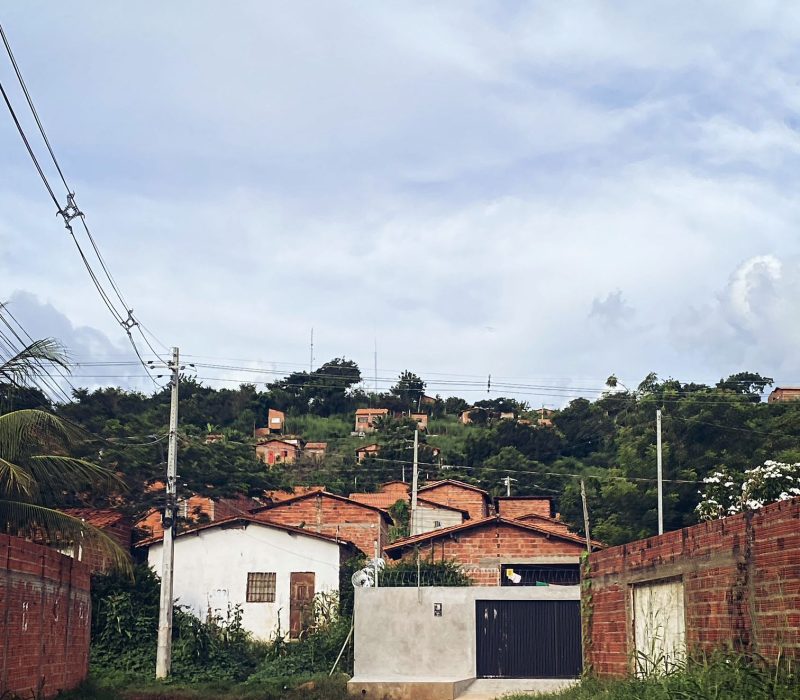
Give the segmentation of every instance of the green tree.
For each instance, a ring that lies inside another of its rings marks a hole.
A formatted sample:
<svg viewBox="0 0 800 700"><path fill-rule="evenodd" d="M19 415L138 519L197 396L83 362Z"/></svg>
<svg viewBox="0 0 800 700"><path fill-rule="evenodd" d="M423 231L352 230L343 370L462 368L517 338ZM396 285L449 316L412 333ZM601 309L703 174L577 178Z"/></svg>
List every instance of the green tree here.
<svg viewBox="0 0 800 700"><path fill-rule="evenodd" d="M129 555L114 541L98 529L55 508L63 500L65 493L118 488L122 483L111 471L85 460L69 455L69 449L83 437L81 430L48 411L35 408L26 408L0 414L0 529L7 534L29 538L56 546L94 545L121 568L129 567ZM0 381L19 386L31 381L51 367L67 368L64 353L56 341L45 339L36 341L0 365Z"/></svg>
<svg viewBox="0 0 800 700"><path fill-rule="evenodd" d="M405 410L418 410L420 399L424 394L426 383L418 376L409 370L404 370L398 377L397 383L391 387L390 392L402 405Z"/></svg>

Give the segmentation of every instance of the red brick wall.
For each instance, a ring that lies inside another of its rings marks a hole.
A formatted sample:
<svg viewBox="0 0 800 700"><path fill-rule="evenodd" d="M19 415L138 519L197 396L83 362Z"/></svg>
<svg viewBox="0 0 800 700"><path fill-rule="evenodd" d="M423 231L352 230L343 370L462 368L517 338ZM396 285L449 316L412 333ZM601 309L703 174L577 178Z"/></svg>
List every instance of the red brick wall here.
<svg viewBox="0 0 800 700"><path fill-rule="evenodd" d="M547 498L499 498L497 501L498 513L501 517L509 519L515 519L525 515L533 514L547 517L551 517L551 501Z"/></svg>
<svg viewBox="0 0 800 700"><path fill-rule="evenodd" d="M587 619L586 660L597 674L618 676L627 674L633 649L630 586L638 582L681 576L683 581L687 648L692 651L726 648L748 654L757 654L773 661L779 658L800 659L800 502L799 498L770 505L756 512L737 515L594 553L590 557L585 579L585 605L592 610Z"/></svg>
<svg viewBox="0 0 800 700"><path fill-rule="evenodd" d="M110 570L112 562L100 549L92 545L82 547L80 554L80 561L87 565L92 573L106 573ZM132 540L132 527L129 521L125 517L106 527L101 528L103 532L118 543L126 552L130 551Z"/></svg>
<svg viewBox="0 0 800 700"><path fill-rule="evenodd" d="M256 519L297 527L301 526L310 531L340 538L351 542L369 557L374 556L374 540L379 539L379 551L388 541L388 527L382 515L377 511L320 494L297 500L280 503L269 509L253 514Z"/></svg>
<svg viewBox="0 0 800 700"><path fill-rule="evenodd" d="M420 497L432 502L457 508L468 512L471 519L481 519L488 515L485 496L477 491L451 484L444 484L420 491Z"/></svg>
<svg viewBox="0 0 800 700"><path fill-rule="evenodd" d="M45 546L34 544L18 538L0 535L0 607L3 623L0 627L0 694L15 693L23 697L31 697L40 690L45 697L52 697L60 691L73 688L86 678L88 670L91 610L89 567Z"/></svg>
<svg viewBox="0 0 800 700"><path fill-rule="evenodd" d="M534 557L545 557L562 556L579 557L584 550L581 544L554 538L501 523L489 522L485 526L446 536L420 546L419 551L422 558L435 561L452 560L459 564L477 585L500 585L500 564L521 563ZM402 558L410 561L417 556L411 548Z"/></svg>

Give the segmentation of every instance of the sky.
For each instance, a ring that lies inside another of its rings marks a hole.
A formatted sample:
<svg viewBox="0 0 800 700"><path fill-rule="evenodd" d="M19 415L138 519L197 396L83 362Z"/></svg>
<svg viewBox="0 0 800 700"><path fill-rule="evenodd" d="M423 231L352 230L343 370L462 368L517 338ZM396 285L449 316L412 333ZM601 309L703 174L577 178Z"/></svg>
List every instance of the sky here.
<svg viewBox="0 0 800 700"><path fill-rule="evenodd" d="M428 380L430 392L480 399L510 393L533 404L559 405L584 388L599 390L610 373L632 388L651 370L663 378L711 382L744 369L773 377L778 384L800 384L800 237L798 231L800 5L774 2L306 2L139 2L7 4L0 18L59 160L110 269L140 320L165 344L201 361L265 369L273 375L202 369L212 386L234 386L240 377L269 382L283 371L308 368L313 327L315 366L334 357L354 358L372 383L375 346L381 387L404 368ZM31 335L58 337L76 361L132 360L124 334L102 304L5 111L0 116L0 294ZM113 383L147 390L142 369L77 367L73 384ZM7 60L0 56L0 77L20 115L24 104ZM504 382L517 384L516 393L495 388ZM102 371L130 377L97 378Z"/></svg>

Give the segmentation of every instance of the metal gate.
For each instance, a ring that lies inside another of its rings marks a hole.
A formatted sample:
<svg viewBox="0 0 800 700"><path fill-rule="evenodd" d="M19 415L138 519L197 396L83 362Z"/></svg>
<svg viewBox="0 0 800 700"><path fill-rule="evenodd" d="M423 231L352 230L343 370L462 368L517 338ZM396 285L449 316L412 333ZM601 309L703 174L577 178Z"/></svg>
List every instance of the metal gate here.
<svg viewBox="0 0 800 700"><path fill-rule="evenodd" d="M576 600L537 600L485 601L477 600L476 604L477 642L477 662L476 675L480 678L576 678L582 673L580 603Z"/></svg>

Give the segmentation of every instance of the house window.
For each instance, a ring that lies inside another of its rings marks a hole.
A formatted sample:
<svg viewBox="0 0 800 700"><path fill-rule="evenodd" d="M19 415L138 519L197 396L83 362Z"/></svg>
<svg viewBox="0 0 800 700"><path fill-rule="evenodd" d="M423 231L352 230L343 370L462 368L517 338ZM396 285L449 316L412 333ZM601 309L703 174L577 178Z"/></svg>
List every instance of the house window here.
<svg viewBox="0 0 800 700"><path fill-rule="evenodd" d="M276 573L272 572L248 572L246 595L246 602L275 602L276 580Z"/></svg>

